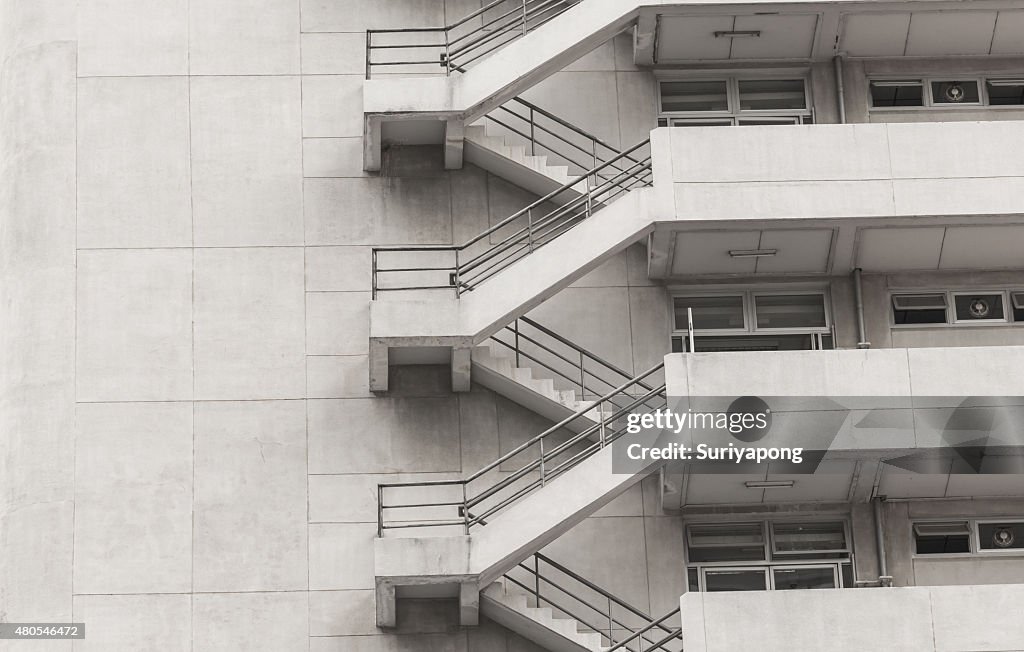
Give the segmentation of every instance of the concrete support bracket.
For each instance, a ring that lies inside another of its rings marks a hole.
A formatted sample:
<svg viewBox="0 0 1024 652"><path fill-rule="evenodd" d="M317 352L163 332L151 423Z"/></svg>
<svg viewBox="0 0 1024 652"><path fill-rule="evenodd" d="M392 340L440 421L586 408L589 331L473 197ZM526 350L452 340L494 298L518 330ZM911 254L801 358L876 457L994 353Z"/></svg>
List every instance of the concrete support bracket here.
<svg viewBox="0 0 1024 652"><path fill-rule="evenodd" d="M468 347L453 347L451 358L451 371L452 391L457 392L466 392L470 391L471 383L471 355L472 349Z"/></svg>
<svg viewBox="0 0 1024 652"><path fill-rule="evenodd" d="M389 348L386 342L372 338L370 342L368 371L369 373L369 389L374 392L384 392L388 390L389 372L388 366L389 362Z"/></svg>
<svg viewBox="0 0 1024 652"><path fill-rule="evenodd" d="M480 594L478 585L474 582L461 583L459 593L460 617L460 626L477 626L479 623L479 616Z"/></svg>
<svg viewBox="0 0 1024 652"><path fill-rule="evenodd" d="M395 627L397 623L396 612L396 590L393 584L382 582L378 582L376 588L376 622L378 627L385 628L391 628Z"/></svg>
<svg viewBox="0 0 1024 652"><path fill-rule="evenodd" d="M463 154L464 148L465 126L464 121L457 119L446 120L445 127L444 154L444 163L445 169L450 170L461 169L463 166Z"/></svg>

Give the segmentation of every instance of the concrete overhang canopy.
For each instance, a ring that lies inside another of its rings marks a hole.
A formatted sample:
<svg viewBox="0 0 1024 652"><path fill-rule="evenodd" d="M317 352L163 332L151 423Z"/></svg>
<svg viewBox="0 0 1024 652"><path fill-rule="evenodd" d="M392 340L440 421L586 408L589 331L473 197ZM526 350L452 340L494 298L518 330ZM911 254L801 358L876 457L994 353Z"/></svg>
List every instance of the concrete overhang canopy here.
<svg viewBox="0 0 1024 652"><path fill-rule="evenodd" d="M1024 44L1019 36L1024 28L1024 5L1017 1L972 1L969 8L958 2L792 2L643 4L638 13L635 59L638 64L669 66L714 62L801 61L822 60L840 54L851 57L879 57L1004 56L1024 53Z"/></svg>

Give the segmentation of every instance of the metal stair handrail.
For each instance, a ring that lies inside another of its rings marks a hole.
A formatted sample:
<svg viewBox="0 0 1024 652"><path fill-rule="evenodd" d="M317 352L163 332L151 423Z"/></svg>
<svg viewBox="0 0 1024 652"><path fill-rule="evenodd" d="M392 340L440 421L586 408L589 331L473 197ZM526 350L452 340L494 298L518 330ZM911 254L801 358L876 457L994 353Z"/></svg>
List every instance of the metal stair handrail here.
<svg viewBox="0 0 1024 652"><path fill-rule="evenodd" d="M679 607L657 619L561 564L538 552L503 575L505 579L519 587L534 598L538 607L543 603L575 620L591 630L600 633L608 639L612 649L633 652L652 652L658 650L676 652L681 649L681 644L668 646L673 641L682 641L682 630L664 624L668 620L680 612ZM596 604L541 572L542 564L547 565L603 598L608 608ZM616 617L613 605L639 618L643 625L631 625ZM594 612L603 620L599 623L595 622L590 614L580 614L576 604L567 605L558 596L564 596ZM525 571L529 577L524 581L514 577L511 573L517 569ZM554 595L549 592L545 597L543 588L546 584L557 591Z"/></svg>
<svg viewBox="0 0 1024 652"><path fill-rule="evenodd" d="M399 483L383 483L378 485L378 536L382 536L387 529L458 527L467 533L487 519L578 465L627 433L627 426L620 421L635 410L656 410L667 406L666 385L655 381L664 366L662 362L613 389L589 406L583 408L506 453L464 479ZM480 490L473 489L474 483L488 479L505 464L511 462L522 466ZM388 504L385 494L397 490L408 490L417 502ZM393 520L385 515L390 510L419 510L419 520ZM566 436L566 426L583 418L592 425L581 428L577 434ZM436 500L422 500L430 491L444 488L451 490L450 497ZM457 517L427 518L437 510L457 508Z"/></svg>
<svg viewBox="0 0 1024 652"><path fill-rule="evenodd" d="M620 384L631 379L633 375L556 332L528 317L523 316L518 318L490 338L492 342L510 351L516 367L522 367L525 361L544 369L563 384L569 384L582 400L588 396L601 395ZM639 382L638 387L646 392L654 389L645 383Z"/></svg>
<svg viewBox="0 0 1024 652"><path fill-rule="evenodd" d="M515 97L482 118L522 138L529 147L528 151L531 156L548 153L553 154L580 171L594 168L621 154L622 150L608 143L602 139L556 115L520 97ZM627 156L623 164L638 163L635 159ZM572 135L578 137L580 143L573 139ZM565 129L569 134L559 132Z"/></svg>
<svg viewBox="0 0 1024 652"><path fill-rule="evenodd" d="M375 300L380 292L397 291L454 289L456 296L471 290L504 269L565 233L623 194L635 188L651 186L652 182L652 166L648 139L641 142L573 179L460 245L383 246L372 248L372 296ZM390 254L404 254L403 261L411 255L425 254L426 263L415 267L404 263L397 267L386 267L382 258ZM567 202L545 213L545 206L564 194L570 194ZM474 246L493 237L501 238L478 252L470 251ZM400 281L384 284L384 275L395 275ZM415 282L408 284L400 279L414 273ZM423 273L442 274L439 282L432 274L421 281ZM508 235L500 235L501 230L511 230Z"/></svg>
<svg viewBox="0 0 1024 652"><path fill-rule="evenodd" d="M540 27L582 0L521 0L510 8L510 0L493 0L478 10L451 24L441 27L372 29L366 31L366 79L371 79L376 68L398 66L440 66L446 75L470 65L494 51ZM378 59L375 54L382 51L395 55L384 60ZM477 18L481 24L460 31Z"/></svg>

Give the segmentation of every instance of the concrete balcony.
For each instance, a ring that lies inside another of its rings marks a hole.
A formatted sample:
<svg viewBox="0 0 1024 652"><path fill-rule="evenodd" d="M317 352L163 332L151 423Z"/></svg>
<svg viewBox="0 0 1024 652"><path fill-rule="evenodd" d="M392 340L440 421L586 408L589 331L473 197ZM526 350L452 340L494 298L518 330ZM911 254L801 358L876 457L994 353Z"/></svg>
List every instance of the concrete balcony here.
<svg viewBox="0 0 1024 652"><path fill-rule="evenodd" d="M657 278L683 278L720 275L845 274L858 266L866 272L1002 269L1019 268L1024 262L1017 244L1024 239L1024 160L1016 154L1024 147L1024 123L1015 121L987 122L664 128L651 132L656 195L652 212L659 221L651 240L650 276ZM734 257L728 251L761 250L775 253L759 257Z"/></svg>
<svg viewBox="0 0 1024 652"><path fill-rule="evenodd" d="M1024 596L1024 584L981 586L955 586L704 593L688 593L681 598L684 641L686 652L730 652L740 649L758 649L766 652L800 650L829 650L838 652L870 650L905 650L942 652L1024 650L1024 621L1019 616L1019 606Z"/></svg>
<svg viewBox="0 0 1024 652"><path fill-rule="evenodd" d="M1024 347L994 347L670 354L665 363L667 392L676 412L685 412L684 400L695 410L725 411L735 397L760 396L771 407L773 423L760 446L796 446L825 452L813 473L770 462L731 472L670 470L668 483L680 489L664 499L668 509L742 504L862 502L877 494L895 498L967 498L1024 495L1021 433L1024 411ZM783 488L756 488L763 482L789 483Z"/></svg>

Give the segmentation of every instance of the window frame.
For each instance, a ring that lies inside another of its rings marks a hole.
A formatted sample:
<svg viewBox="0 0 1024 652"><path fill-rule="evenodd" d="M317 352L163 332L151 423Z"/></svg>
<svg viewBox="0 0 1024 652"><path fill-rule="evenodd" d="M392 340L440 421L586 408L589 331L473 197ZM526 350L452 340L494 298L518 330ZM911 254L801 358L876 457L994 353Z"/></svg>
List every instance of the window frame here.
<svg viewBox="0 0 1024 652"><path fill-rule="evenodd" d="M714 520L696 520L684 523L684 562L686 573L687 590L706 592L706 571L728 571L763 570L767 575L766 590L775 590L774 569L832 568L836 588L855 588L857 580L855 551L849 514L823 514L811 517L797 515L775 518L757 518L732 521ZM764 560L750 561L691 562L689 556L691 526L728 528L759 524L761 533ZM843 556L831 559L826 558L812 559L787 559L785 553L775 557L774 527L775 523L807 523L812 522L841 523L846 549L842 551L818 551L824 554L842 554ZM848 586L843 577L844 564L849 564L853 583ZM698 587L690 586L690 571L696 571Z"/></svg>
<svg viewBox="0 0 1024 652"><path fill-rule="evenodd" d="M972 534L974 549L978 555L999 555L1003 556L1008 555L1024 556L1024 548L1009 548L1005 549L989 548L982 548L981 543L980 526L984 524L1005 524L1020 525L1024 529L1024 518L1017 517L1001 518L986 518L973 519L972 524Z"/></svg>
<svg viewBox="0 0 1024 652"><path fill-rule="evenodd" d="M739 124L744 119L765 119L778 118L781 126L809 124L814 122L814 112L809 71L805 69L790 71L774 69L769 71L759 71L740 74L730 73L710 73L699 75L666 75L657 77L656 109L659 124L663 119L667 127L682 126L689 124L721 121L721 124L700 126L751 126ZM725 82L728 109L724 111L666 111L663 106L663 94L661 90L662 83L685 82L690 81ZM739 91L739 82L744 81L802 81L805 107L801 109L740 109L741 101Z"/></svg>
<svg viewBox="0 0 1024 652"><path fill-rule="evenodd" d="M1012 304L1013 294L1024 292L1017 286L1005 287L998 287L936 289L932 288L890 289L888 293L888 317L890 328L897 329L965 328L999 328L1024 326L1024 320L1014 321ZM931 295L943 294L946 300L946 323L896 324L894 298L901 295ZM955 296L974 295L987 295L1001 295L1003 308L1003 319L983 319L967 320L957 319L955 301Z"/></svg>
<svg viewBox="0 0 1024 652"><path fill-rule="evenodd" d="M866 103L869 112L893 112L959 110L983 109L988 110L1024 110L1024 104L995 105L991 104L988 91L988 82L1010 82L1019 81L1024 87L1024 78L1012 76L970 74L961 76L953 75L938 75L930 74L917 76L913 75L868 75L867 83ZM900 82L920 82L922 89L922 104L918 106L874 106L871 90L873 82ZM950 81L975 82L978 86L978 102L962 103L934 102L932 83Z"/></svg>
<svg viewBox="0 0 1024 652"><path fill-rule="evenodd" d="M1011 524L1024 526L1024 517L1018 516L1012 516L1003 518L993 517L955 517L915 519L911 520L911 535L910 542L912 559L951 559L984 556L1015 556L1024 558L1024 548L996 549L985 549L981 548L980 531L980 525L987 524ZM920 554L916 552L916 535L915 527L919 524L946 523L952 522L966 522L968 527L968 538L970 551L961 553L942 553Z"/></svg>
<svg viewBox="0 0 1024 652"><path fill-rule="evenodd" d="M670 293L672 321L672 336L688 336L688 330L684 328L680 329L675 322L675 299L680 298L741 296L743 301L744 329L694 329L695 335L719 336L769 334L774 335L792 335L817 334L833 335L833 324L829 294L827 289L773 289L724 290L720 291L703 290L699 291L673 290ZM825 320L825 325L817 327L761 328L757 327L756 296L791 296L793 295L817 295L822 297Z"/></svg>

